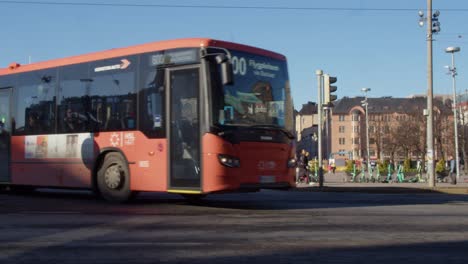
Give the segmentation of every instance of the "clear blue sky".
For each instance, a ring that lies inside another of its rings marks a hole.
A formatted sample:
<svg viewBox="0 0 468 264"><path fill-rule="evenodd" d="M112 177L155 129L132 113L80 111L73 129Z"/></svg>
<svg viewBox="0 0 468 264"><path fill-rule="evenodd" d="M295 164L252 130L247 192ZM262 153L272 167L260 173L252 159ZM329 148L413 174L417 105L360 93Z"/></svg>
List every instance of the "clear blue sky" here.
<svg viewBox="0 0 468 264"><path fill-rule="evenodd" d="M34 62L75 55L161 40L188 37L209 37L252 45L282 53L287 57L295 107L299 110L303 103L316 100L317 94L315 70L319 69L338 77L338 97L362 95L360 88L371 87L370 97L390 96L399 97L427 93L426 42L426 30L418 26L418 9L426 11L426 0L330 0L326 1L308 0L239 0L235 1L221 0L121 0L117 1L105 0L96 1L86 0L31 0L32 2L134 4L233 6L249 7L254 6L299 8L283 10L239 8L217 9L205 8L130 7L16 4L0 2L0 67L4 68L11 62L27 63L30 55ZM451 79L443 65L450 65L450 55L443 50L449 46L460 46L462 50L456 56L456 64L459 74L457 78L458 92L464 92L468 87L468 12L468 0L433 0L433 9L442 9L440 17L442 32L435 36L434 49L434 94L451 94ZM384 11L373 11L368 9L388 9ZM315 10L310 8L331 8L323 10ZM337 8L349 8L354 10L337 10Z"/></svg>

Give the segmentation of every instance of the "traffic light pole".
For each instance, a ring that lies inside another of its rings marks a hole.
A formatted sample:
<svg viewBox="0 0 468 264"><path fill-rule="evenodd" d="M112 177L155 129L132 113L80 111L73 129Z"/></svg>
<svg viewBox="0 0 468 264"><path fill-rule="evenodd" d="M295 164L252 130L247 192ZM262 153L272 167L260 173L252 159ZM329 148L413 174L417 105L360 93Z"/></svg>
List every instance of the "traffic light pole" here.
<svg viewBox="0 0 468 264"><path fill-rule="evenodd" d="M321 70L316 70L318 89L318 104L317 102L318 108L318 169L319 187L323 187L324 180L323 175L323 160L322 153L323 155L322 146L322 125L323 121L322 106L322 96L323 86L322 88L323 71Z"/></svg>
<svg viewBox="0 0 468 264"><path fill-rule="evenodd" d="M427 110L428 114L427 119L427 169L429 187L435 187L434 155L434 140L433 131L434 133L433 124L434 120L433 115L433 72L432 43L433 45L432 35L433 31L432 26L432 0L427 0L427 56L428 60L427 65L428 78L427 83L428 83L427 92Z"/></svg>

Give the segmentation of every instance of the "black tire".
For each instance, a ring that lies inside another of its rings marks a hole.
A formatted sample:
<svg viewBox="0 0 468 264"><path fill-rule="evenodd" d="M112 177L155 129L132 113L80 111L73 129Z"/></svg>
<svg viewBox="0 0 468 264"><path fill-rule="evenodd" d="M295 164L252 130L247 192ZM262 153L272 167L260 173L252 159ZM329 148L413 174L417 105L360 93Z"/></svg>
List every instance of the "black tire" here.
<svg viewBox="0 0 468 264"><path fill-rule="evenodd" d="M111 152L106 155L97 173L97 182L99 193L106 201L121 203L129 200L132 195L132 191L130 189L130 175L128 166L125 160L121 154L116 152Z"/></svg>

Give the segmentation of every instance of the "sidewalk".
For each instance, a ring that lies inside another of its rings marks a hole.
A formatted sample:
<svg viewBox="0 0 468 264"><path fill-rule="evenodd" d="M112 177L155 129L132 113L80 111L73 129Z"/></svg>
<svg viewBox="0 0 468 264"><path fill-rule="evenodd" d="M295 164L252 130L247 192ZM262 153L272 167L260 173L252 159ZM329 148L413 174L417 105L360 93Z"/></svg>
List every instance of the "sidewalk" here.
<svg viewBox="0 0 468 264"><path fill-rule="evenodd" d="M358 192L381 193L435 193L462 194L468 194L468 176L460 176L460 182L455 185L448 183L440 183L436 182L435 187L430 188L428 183L412 183L408 182L400 183L395 182L391 183L359 183L349 182L351 178L345 172L336 172L335 174L329 173L324 174L324 185L322 188L318 188L318 183L307 184L303 183L297 184L298 191L317 191L340 192ZM383 180L386 177L382 177Z"/></svg>

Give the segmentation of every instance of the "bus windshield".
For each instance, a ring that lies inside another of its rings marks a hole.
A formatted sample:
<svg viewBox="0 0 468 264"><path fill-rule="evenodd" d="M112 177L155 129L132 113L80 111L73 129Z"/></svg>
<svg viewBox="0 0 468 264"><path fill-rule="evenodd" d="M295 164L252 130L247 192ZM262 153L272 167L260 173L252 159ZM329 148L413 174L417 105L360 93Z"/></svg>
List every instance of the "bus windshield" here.
<svg viewBox="0 0 468 264"><path fill-rule="evenodd" d="M291 97L286 62L285 61L249 53L231 50L234 76L234 85L224 85L221 89L213 87L218 90L213 92L214 107L213 122L219 126L259 126L276 127L292 131L292 115L293 109Z"/></svg>

